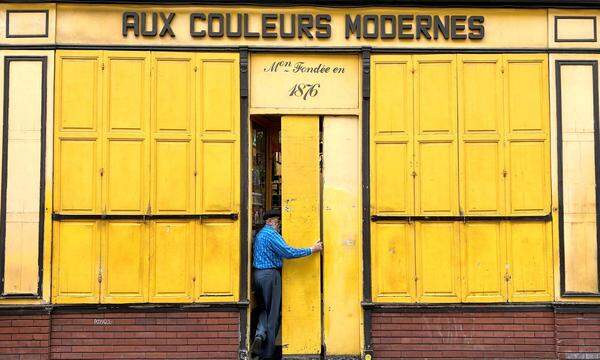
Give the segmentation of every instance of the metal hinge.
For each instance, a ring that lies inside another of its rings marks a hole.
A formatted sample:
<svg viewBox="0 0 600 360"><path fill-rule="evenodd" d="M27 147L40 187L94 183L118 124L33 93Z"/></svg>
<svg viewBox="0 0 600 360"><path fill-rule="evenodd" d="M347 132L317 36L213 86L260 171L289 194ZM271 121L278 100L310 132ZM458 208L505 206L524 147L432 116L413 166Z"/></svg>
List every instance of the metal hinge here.
<svg viewBox="0 0 600 360"><path fill-rule="evenodd" d="M505 73L505 69L503 65L501 68L501 73L505 74L503 73Z"/></svg>
<svg viewBox="0 0 600 360"><path fill-rule="evenodd" d="M417 175L416 171L413 170L411 173L412 178L413 177L416 177Z"/></svg>
<svg viewBox="0 0 600 360"><path fill-rule="evenodd" d="M101 283L102 281L102 268L99 269L98 278L98 282Z"/></svg>
<svg viewBox="0 0 600 360"><path fill-rule="evenodd" d="M506 179L508 172L505 168L502 173L503 177L505 177Z"/></svg>
<svg viewBox="0 0 600 360"><path fill-rule="evenodd" d="M194 66L194 72L197 72L198 70L198 66Z"/></svg>
<svg viewBox="0 0 600 360"><path fill-rule="evenodd" d="M103 63L101 63L101 70L104 70L105 68L105 64Z"/></svg>
<svg viewBox="0 0 600 360"><path fill-rule="evenodd" d="M100 168L100 172L99 170L100 176L102 176L104 175L104 168Z"/></svg>

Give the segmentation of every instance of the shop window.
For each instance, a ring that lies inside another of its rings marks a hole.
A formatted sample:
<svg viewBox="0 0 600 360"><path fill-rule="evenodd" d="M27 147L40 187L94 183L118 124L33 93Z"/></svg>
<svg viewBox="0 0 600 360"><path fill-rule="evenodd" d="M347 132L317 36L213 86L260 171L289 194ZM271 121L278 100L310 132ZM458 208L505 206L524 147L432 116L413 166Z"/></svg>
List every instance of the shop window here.
<svg viewBox="0 0 600 360"><path fill-rule="evenodd" d="M556 61L557 93L558 167L559 201L559 230L561 265L561 292L563 296L599 296L599 276L598 246L600 239L598 225L599 210L597 185L600 179L600 167L598 163L599 132L598 127L598 78L596 61Z"/></svg>

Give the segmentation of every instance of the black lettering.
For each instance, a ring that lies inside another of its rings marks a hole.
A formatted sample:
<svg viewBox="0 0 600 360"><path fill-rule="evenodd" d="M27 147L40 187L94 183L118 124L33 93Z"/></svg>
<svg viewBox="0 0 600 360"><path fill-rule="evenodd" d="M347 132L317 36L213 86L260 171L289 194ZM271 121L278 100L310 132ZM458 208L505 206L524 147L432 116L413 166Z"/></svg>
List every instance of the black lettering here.
<svg viewBox="0 0 600 360"><path fill-rule="evenodd" d="M366 39L377 39L379 36L379 20L378 16L374 15L365 15L363 19L363 37ZM372 23L373 27L373 31L371 32L370 30L369 23Z"/></svg>
<svg viewBox="0 0 600 360"><path fill-rule="evenodd" d="M272 31L276 29L276 25L270 22L270 21L275 20L277 20L277 15L275 14L262 14L261 20L262 26L262 37L265 38L276 38L277 34Z"/></svg>
<svg viewBox="0 0 600 360"><path fill-rule="evenodd" d="M468 26L470 31L468 37L473 40L479 40L484 38L485 33L484 24L483 26L484 21L484 17L482 16L472 16L468 18Z"/></svg>
<svg viewBox="0 0 600 360"><path fill-rule="evenodd" d="M350 16L351 15L346 15L345 18L345 37L346 39L350 38L351 33L352 34L356 34L356 38L359 39L361 38L361 16L357 14L353 22Z"/></svg>
<svg viewBox="0 0 600 360"><path fill-rule="evenodd" d="M316 27L317 31L316 33L316 37L322 39L331 37L331 27L330 23L331 19L331 16L327 14L319 14L317 15L316 16Z"/></svg>
<svg viewBox="0 0 600 360"><path fill-rule="evenodd" d="M208 18L208 33L209 37L217 37L215 38L223 37L224 33L224 18L222 14L218 13L209 13ZM215 30L214 27L215 21L217 22L218 26L218 30Z"/></svg>
<svg viewBox="0 0 600 360"><path fill-rule="evenodd" d="M143 36L156 36L157 34L157 29L158 15L155 11L151 14L152 18L151 22L151 29L147 31L147 15L145 12L141 14L141 32Z"/></svg>
<svg viewBox="0 0 600 360"><path fill-rule="evenodd" d="M247 38L259 38L260 36L261 35L257 32L253 32L249 30L249 16L246 12L243 17L244 17L244 37Z"/></svg>
<svg viewBox="0 0 600 360"><path fill-rule="evenodd" d="M436 15L435 17L434 15L434 39L437 40L439 36L440 31L441 32L444 39L448 40L449 38L449 16L444 16L444 22L441 21L440 17Z"/></svg>
<svg viewBox="0 0 600 360"><path fill-rule="evenodd" d="M283 38L294 38L296 35L296 18L295 14L291 14L290 17L290 32L286 32L285 27L285 14L279 14L280 30L280 37Z"/></svg>
<svg viewBox="0 0 600 360"><path fill-rule="evenodd" d="M230 13L226 13L225 18L226 16L226 33L227 37L234 38L236 38L241 37L242 31L242 15L238 13L237 15L236 13L237 21L237 30L234 32L232 29L231 15Z"/></svg>
<svg viewBox="0 0 600 360"><path fill-rule="evenodd" d="M451 16L451 38L454 39L466 39L467 35L463 33L459 33L459 32L463 32L465 29L464 21L466 21L466 16Z"/></svg>
<svg viewBox="0 0 600 360"><path fill-rule="evenodd" d="M125 38L127 35L129 29L133 30L135 37L139 36L139 17L137 13L135 12L124 12L122 16L122 34Z"/></svg>
<svg viewBox="0 0 600 360"><path fill-rule="evenodd" d="M430 36L429 30L431 30L432 20L431 16L429 15L419 15L417 16L416 17L416 29L415 33L416 39L420 39L421 35L422 35L427 39L431 39L431 34Z"/></svg>
<svg viewBox="0 0 600 360"><path fill-rule="evenodd" d="M381 27L380 33L380 37L383 39L392 39L396 38L397 25L396 24L396 17L392 15L382 15L380 19ZM387 29L386 24L390 22L391 28L391 32L388 32Z"/></svg>
<svg viewBox="0 0 600 360"><path fill-rule="evenodd" d="M415 34L411 33L405 33L405 31L411 31L412 29L412 23L406 24L403 22L408 21L412 21L414 16L410 15L398 15L398 22L399 26L398 37L400 39L413 39Z"/></svg>
<svg viewBox="0 0 600 360"><path fill-rule="evenodd" d="M196 20L205 21L207 16L203 13L192 13L190 16L190 35L193 37L205 37L207 31L203 30L197 31L196 28Z"/></svg>
<svg viewBox="0 0 600 360"><path fill-rule="evenodd" d="M161 19L163 23L163 26L159 34L160 37L164 37L167 33L172 37L176 37L175 36L173 29L172 31L171 24L175 16L175 13L170 13L167 17L162 11L160 14Z"/></svg>
<svg viewBox="0 0 600 360"><path fill-rule="evenodd" d="M298 38L302 38L304 33L307 38L312 39L313 37L311 30L313 27L313 19L312 15L306 14L299 14L298 17Z"/></svg>

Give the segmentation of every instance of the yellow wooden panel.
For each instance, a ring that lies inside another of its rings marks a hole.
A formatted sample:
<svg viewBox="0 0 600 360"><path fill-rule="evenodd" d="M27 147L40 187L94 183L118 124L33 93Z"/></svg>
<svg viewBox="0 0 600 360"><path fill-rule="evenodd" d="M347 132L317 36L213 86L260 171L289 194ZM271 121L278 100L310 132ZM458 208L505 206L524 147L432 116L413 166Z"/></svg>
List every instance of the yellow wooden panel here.
<svg viewBox="0 0 600 360"><path fill-rule="evenodd" d="M40 238L40 201L45 194L40 192L40 164L42 152L41 138L42 112L42 63L38 60L31 61L10 61L7 65L7 80L8 112L4 124L8 136L6 144L6 166L3 181L6 187L4 247L4 294L38 294L38 268Z"/></svg>
<svg viewBox="0 0 600 360"><path fill-rule="evenodd" d="M452 222L416 222L416 265L417 287L417 301L434 303L447 302L460 302L460 252L458 223Z"/></svg>
<svg viewBox="0 0 600 360"><path fill-rule="evenodd" d="M373 200L376 213L380 215L385 214L412 214L413 205L414 183L411 175L412 169L412 144L402 143L376 143L373 150L374 156L374 164L372 164L372 183L374 195Z"/></svg>
<svg viewBox="0 0 600 360"><path fill-rule="evenodd" d="M99 211L101 198L100 190L101 144L99 140L101 131L100 120L101 113L102 83L101 69L102 51L57 51L56 60L55 103L55 120L56 125L54 149L54 210L60 212L83 213L95 213Z"/></svg>
<svg viewBox="0 0 600 360"><path fill-rule="evenodd" d="M562 171L563 179L562 186L563 218L564 224L563 239L565 258L565 291L594 293L598 292L598 262L596 211L596 194L594 135L594 124L593 69L591 65L576 65L561 65L560 71L562 146Z"/></svg>
<svg viewBox="0 0 600 360"><path fill-rule="evenodd" d="M461 260L462 282L462 302L502 302L507 300L506 293L506 283L504 278L506 261L505 257L506 241L504 227L500 222L470 222L461 225Z"/></svg>
<svg viewBox="0 0 600 360"><path fill-rule="evenodd" d="M499 55L459 55L458 78L459 141L461 204L462 213L469 215L499 215L504 213L504 180L503 171L504 167L503 152L503 87L501 67L503 58Z"/></svg>
<svg viewBox="0 0 600 360"><path fill-rule="evenodd" d="M414 56L415 72L414 90L415 102L415 157L416 163L415 212L420 215L458 215L458 193L457 132L456 56L451 55Z"/></svg>
<svg viewBox="0 0 600 360"><path fill-rule="evenodd" d="M150 240L150 265L149 302L193 302L194 274L194 223L189 221L172 221L160 220L152 223L152 230Z"/></svg>
<svg viewBox="0 0 600 360"><path fill-rule="evenodd" d="M125 303L148 302L148 232L144 223L137 222L111 221L106 223L102 238L102 263L101 268L102 278L101 303Z"/></svg>
<svg viewBox="0 0 600 360"><path fill-rule="evenodd" d="M201 175L202 179L202 196L203 212L229 212L233 210L233 206L235 190L233 189L239 186L234 179L238 169L234 167L236 150L233 142L203 142L200 163L202 167Z"/></svg>
<svg viewBox="0 0 600 360"><path fill-rule="evenodd" d="M99 299L99 284L98 280L100 265L100 235L98 222L90 221L63 221L54 223L53 248L52 254L53 258L52 297L54 303L97 303Z"/></svg>
<svg viewBox="0 0 600 360"><path fill-rule="evenodd" d="M147 184L148 178L147 174L148 170L147 151L144 140L118 140L109 140L105 143L106 155L106 167L104 177L105 178L106 198L105 208L107 212L124 213L130 212L139 213L146 212L148 204Z"/></svg>
<svg viewBox="0 0 600 360"><path fill-rule="evenodd" d="M155 212L159 213L172 212L193 212L194 206L194 186L193 147L190 140L161 140L154 141L152 151L154 155L153 162L153 173L152 180L154 184L153 195L155 200L153 208Z"/></svg>
<svg viewBox="0 0 600 360"><path fill-rule="evenodd" d="M99 164L100 158L98 141L94 139L85 139L73 138L57 140L56 156L56 170L55 195L57 199L56 210L64 212L89 213L97 213L100 203L100 183Z"/></svg>
<svg viewBox="0 0 600 360"><path fill-rule="evenodd" d="M547 55L514 55L504 55L503 66L505 70L504 83L505 94L504 99L506 139L505 157L507 174L507 213L513 215L540 215L550 213L550 159L549 136L548 74Z"/></svg>
<svg viewBox="0 0 600 360"><path fill-rule="evenodd" d="M115 52L106 51L104 57L105 64L103 87L104 166L103 211L110 213L145 213L149 211L149 167L150 149L148 136L150 129L150 67L149 52Z"/></svg>
<svg viewBox="0 0 600 360"><path fill-rule="evenodd" d="M361 277L360 204L359 200L360 188L360 147L358 117L341 117L325 116L323 122L323 240L324 244L323 261L323 286L324 340L327 346L327 355L360 355L361 351L360 339L362 310L360 304L362 297Z"/></svg>
<svg viewBox="0 0 600 360"><path fill-rule="evenodd" d="M236 301L238 297L239 279L239 226L237 221L219 220L205 220L197 223L196 252L196 300L203 302Z"/></svg>
<svg viewBox="0 0 600 360"><path fill-rule="evenodd" d="M412 64L410 56L381 55L374 55L371 60L372 82L371 92L372 122L373 135L400 133L410 136L412 132L413 116L413 95Z"/></svg>
<svg viewBox="0 0 600 360"><path fill-rule="evenodd" d="M510 185L510 207L513 214L544 214L549 211L550 191L547 180L550 175L548 165L549 150L546 141L520 141L518 142L510 142L508 150Z"/></svg>
<svg viewBox="0 0 600 360"><path fill-rule="evenodd" d="M283 193L282 198L282 221L283 237L292 247L309 247L320 237L320 182L319 159L319 118L315 116L283 116L281 122L282 168ZM320 284L320 263L318 254L304 258L291 260L284 263L282 279L283 290L282 303L282 340L284 355L320 354L321 350L321 307Z"/></svg>
<svg viewBox="0 0 600 360"><path fill-rule="evenodd" d="M372 278L373 300L377 302L414 302L416 298L415 265L414 230L413 225L406 223L378 222L372 224L372 246Z"/></svg>
<svg viewBox="0 0 600 360"><path fill-rule="evenodd" d="M98 131L101 102L101 51L56 51L56 104L55 111L57 131Z"/></svg>
<svg viewBox="0 0 600 360"><path fill-rule="evenodd" d="M199 88L200 98L199 108L201 120L201 124L199 128L200 132L217 132L234 133L237 128L237 122L239 118L239 58L238 54L199 54L198 64L200 76Z"/></svg>
<svg viewBox="0 0 600 360"><path fill-rule="evenodd" d="M551 223L542 221L528 222L507 222L507 254L510 277L508 289L509 301L548 301L553 299L553 281L551 233Z"/></svg>
<svg viewBox="0 0 600 360"><path fill-rule="evenodd" d="M458 202L457 161L455 142L419 142L417 150L417 161L418 173L416 181L416 197L417 213L423 215L449 215L457 213Z"/></svg>
<svg viewBox="0 0 600 360"><path fill-rule="evenodd" d="M152 52L152 63L153 71L152 76L151 105L152 129L151 156L152 160L151 169L151 197L153 213L195 213L195 191L194 164L195 140L193 135L195 127L195 55L191 53L168 53Z"/></svg>

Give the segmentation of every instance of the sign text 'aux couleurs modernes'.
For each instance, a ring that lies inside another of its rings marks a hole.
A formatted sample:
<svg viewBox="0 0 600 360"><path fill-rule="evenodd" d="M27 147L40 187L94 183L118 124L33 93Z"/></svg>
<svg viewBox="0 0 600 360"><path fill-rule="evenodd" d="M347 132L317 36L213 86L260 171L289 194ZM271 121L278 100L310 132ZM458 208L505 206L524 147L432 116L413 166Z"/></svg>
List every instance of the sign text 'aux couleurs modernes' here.
<svg viewBox="0 0 600 360"><path fill-rule="evenodd" d="M485 37L484 16L450 15L413 15L409 14L391 15L355 15L345 14L343 29L337 29L332 22L332 16L328 14L284 14L264 13L256 17L246 13L215 13L193 12L187 18L190 35L194 38L211 38L280 39L315 39L330 39L333 31L343 31L346 39L391 39L410 40L414 39L481 40ZM129 11L122 14L122 35L126 38L131 32L134 36L153 37L177 37L172 25L179 20L174 12L133 12Z"/></svg>

